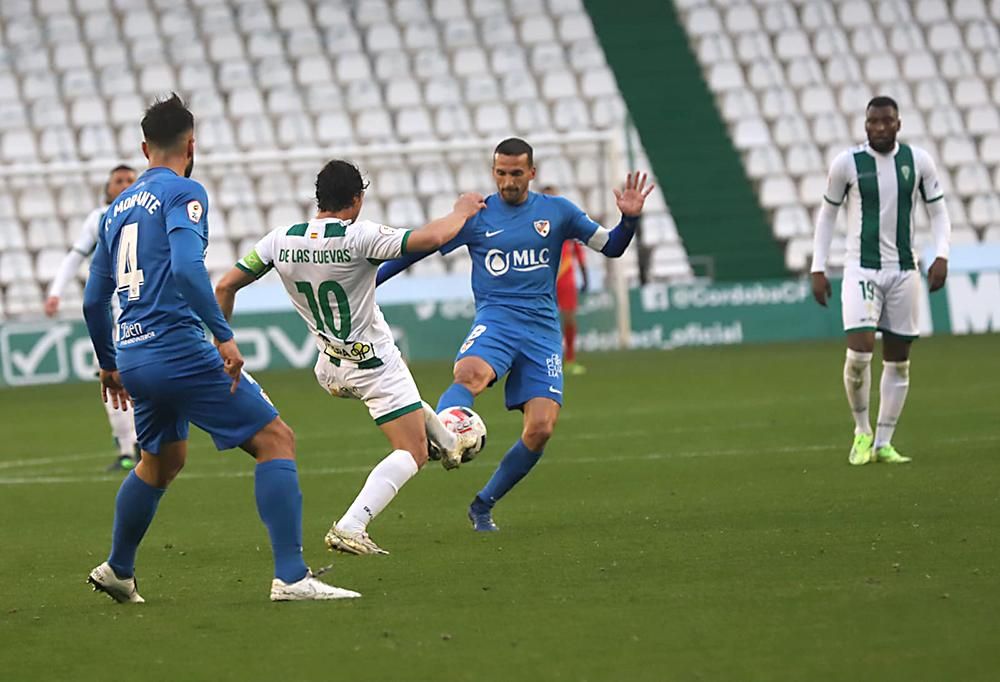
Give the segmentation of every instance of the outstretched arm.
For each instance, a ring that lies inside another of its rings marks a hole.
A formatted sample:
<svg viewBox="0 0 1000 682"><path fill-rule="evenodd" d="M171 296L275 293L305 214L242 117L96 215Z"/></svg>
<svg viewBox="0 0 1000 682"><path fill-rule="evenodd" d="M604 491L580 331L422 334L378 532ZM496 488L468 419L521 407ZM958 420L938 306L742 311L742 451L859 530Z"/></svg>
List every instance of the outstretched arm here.
<svg viewBox="0 0 1000 682"><path fill-rule="evenodd" d="M406 249L407 253L418 252L432 252L437 250L453 239L463 227L468 219L477 214L485 205L483 196L478 193L468 193L460 196L454 205L452 212L447 215L432 221L423 227L411 232L406 243Z"/></svg>
<svg viewBox="0 0 1000 682"><path fill-rule="evenodd" d="M405 253L400 257L386 262L379 267L376 277L376 286L399 274L415 263L433 253L458 237L466 222L485 206L483 196L477 193L468 193L460 196L456 202L453 211L448 215L430 222L422 228L410 232L405 243Z"/></svg>

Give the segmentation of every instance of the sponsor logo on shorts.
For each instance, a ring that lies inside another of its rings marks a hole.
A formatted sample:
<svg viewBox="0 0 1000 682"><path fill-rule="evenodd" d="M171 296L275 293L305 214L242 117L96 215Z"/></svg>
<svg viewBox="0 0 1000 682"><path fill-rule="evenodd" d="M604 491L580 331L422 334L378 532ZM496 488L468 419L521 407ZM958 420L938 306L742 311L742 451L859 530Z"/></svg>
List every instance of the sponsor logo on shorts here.
<svg viewBox="0 0 1000 682"><path fill-rule="evenodd" d="M554 354L547 358L546 362L547 371L549 376L555 378L561 376L563 372L562 363L562 359L560 354Z"/></svg>

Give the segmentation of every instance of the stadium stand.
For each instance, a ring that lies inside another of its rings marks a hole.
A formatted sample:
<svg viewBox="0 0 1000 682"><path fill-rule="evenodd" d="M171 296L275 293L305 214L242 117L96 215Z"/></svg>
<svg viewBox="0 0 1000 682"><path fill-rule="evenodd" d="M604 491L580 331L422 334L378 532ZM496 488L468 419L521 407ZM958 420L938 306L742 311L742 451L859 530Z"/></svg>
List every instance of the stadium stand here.
<svg viewBox="0 0 1000 682"><path fill-rule="evenodd" d="M271 225L298 220L312 210L312 182L318 162L281 158L281 152L318 149L335 156L337 148L508 136L609 130L634 151L636 166L650 168L636 134L626 132L626 108L581 0L363 0L5 0L0 5L0 246L0 317L40 314L44 286L51 280L58 252L72 243L78 225L96 203L108 169L123 159L140 163L138 121L148 100L176 88L188 100L198 120L196 177L210 190L213 235L207 266L216 275ZM481 149L475 154L373 155L357 159L373 179L365 216L415 226L443 208L442 197L461 189L492 189ZM551 183L601 219L608 190L592 145L538 146L539 183ZM662 194L656 190L642 238L655 279L688 279L692 270ZM271 163L209 163L214 154L278 151ZM459 259L431 258L411 273L465 271ZM637 281L637 248L623 260L627 278ZM78 297L85 270L67 297Z"/></svg>
<svg viewBox="0 0 1000 682"><path fill-rule="evenodd" d="M953 224L952 244L973 244L996 238L1000 230L1000 2L980 0L775 1L677 0L678 11L735 146L740 150L746 172L756 183L760 203L769 213L775 238L784 243L786 267L798 273L808 269L812 248L812 216L821 201L828 164L840 150L864 140L863 118L865 103L878 93L894 97L900 105L901 139L928 149L938 165ZM929 239L927 219L921 210L916 213L917 246ZM830 263L843 264L843 211L839 234L835 239Z"/></svg>

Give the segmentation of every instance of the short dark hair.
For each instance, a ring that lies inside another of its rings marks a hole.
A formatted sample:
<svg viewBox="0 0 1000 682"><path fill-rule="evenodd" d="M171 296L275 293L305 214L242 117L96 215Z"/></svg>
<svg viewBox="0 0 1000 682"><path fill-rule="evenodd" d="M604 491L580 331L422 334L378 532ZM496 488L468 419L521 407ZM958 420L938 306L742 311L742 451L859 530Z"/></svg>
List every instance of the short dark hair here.
<svg viewBox="0 0 1000 682"><path fill-rule="evenodd" d="M883 96L877 96L871 99L867 105L865 110L875 107L891 106L898 114L899 109L896 101L892 97L881 95Z"/></svg>
<svg viewBox="0 0 1000 682"><path fill-rule="evenodd" d="M136 172L134 168L126 164L120 164L112 168L109 172L109 177L114 174L121 171L128 171L134 173Z"/></svg>
<svg viewBox="0 0 1000 682"><path fill-rule="evenodd" d="M516 137L512 137L504 140L498 144L494 151L494 155L518 156L526 154L529 166L533 166L533 148L524 140Z"/></svg>
<svg viewBox="0 0 1000 682"><path fill-rule="evenodd" d="M360 196L367 188L369 183L363 179L357 166L345 160L335 159L327 163L318 175L316 182L316 197L318 209L325 212L337 212L350 207L356 197Z"/></svg>
<svg viewBox="0 0 1000 682"><path fill-rule="evenodd" d="M181 136L192 130L194 126L194 117L180 97L174 92L169 98L155 101L146 111L141 123L145 141L149 144L161 149L170 149L180 140Z"/></svg>

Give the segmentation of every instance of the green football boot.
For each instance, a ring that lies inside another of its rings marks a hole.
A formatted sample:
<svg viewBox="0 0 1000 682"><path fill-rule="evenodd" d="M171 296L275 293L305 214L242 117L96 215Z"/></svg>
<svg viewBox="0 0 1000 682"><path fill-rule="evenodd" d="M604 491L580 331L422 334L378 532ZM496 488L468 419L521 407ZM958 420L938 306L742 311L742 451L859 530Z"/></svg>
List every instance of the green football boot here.
<svg viewBox="0 0 1000 682"><path fill-rule="evenodd" d="M910 457L903 456L890 444L877 448L873 459L878 462L898 464L908 463L912 461Z"/></svg>
<svg viewBox="0 0 1000 682"><path fill-rule="evenodd" d="M866 464L873 460L873 455L872 448L874 440L872 434L858 433L855 437L849 456L849 464L856 466Z"/></svg>

